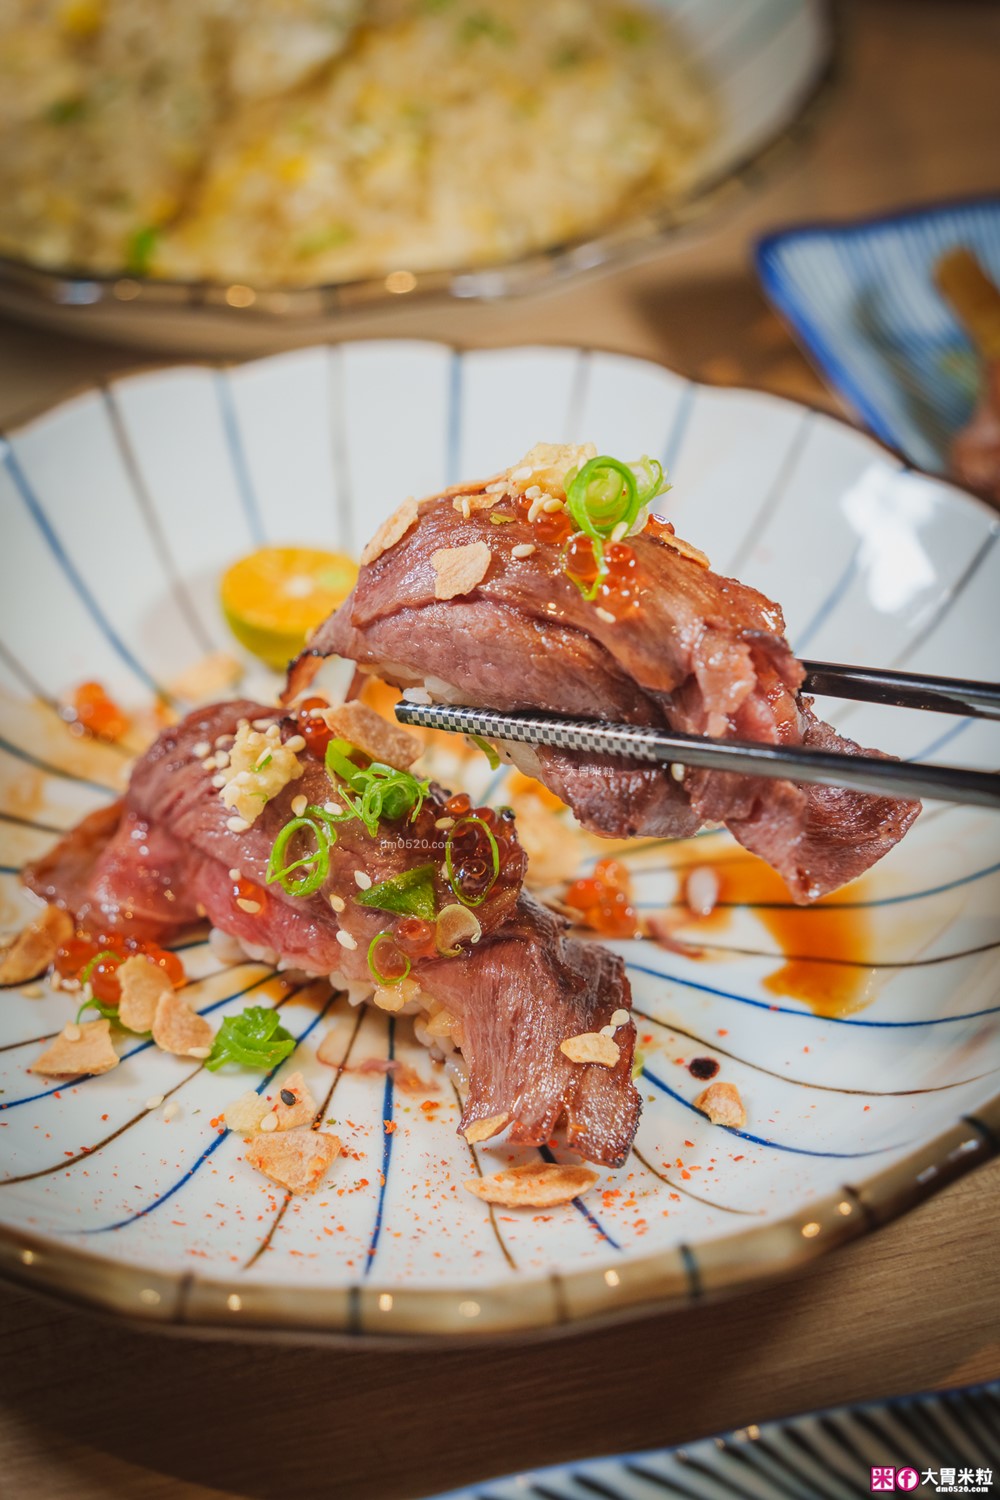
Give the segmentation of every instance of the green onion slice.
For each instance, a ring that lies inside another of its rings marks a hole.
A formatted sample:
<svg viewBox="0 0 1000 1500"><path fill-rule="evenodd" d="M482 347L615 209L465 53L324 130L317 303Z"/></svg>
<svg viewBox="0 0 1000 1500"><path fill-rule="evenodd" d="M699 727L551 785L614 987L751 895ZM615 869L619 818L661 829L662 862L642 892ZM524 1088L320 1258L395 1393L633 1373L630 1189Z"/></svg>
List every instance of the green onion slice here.
<svg viewBox="0 0 1000 1500"><path fill-rule="evenodd" d="M435 869L434 864L425 864L405 871L358 893L354 899L363 906L416 917L429 922L435 920L436 906L434 881Z"/></svg>
<svg viewBox="0 0 1000 1500"><path fill-rule="evenodd" d="M286 894L303 897L313 894L322 886L328 876L330 850L336 839L336 832L329 814L322 809L310 805L303 816L293 818L283 826L276 838L269 858L266 877L267 884L279 883ZM290 863L282 864L289 844L298 832L308 829L315 841L315 849ZM292 878L296 870L308 870L307 874L296 880Z"/></svg>
<svg viewBox="0 0 1000 1500"><path fill-rule="evenodd" d="M81 987L89 982L97 966L107 959L115 960L116 965L120 965L124 960L121 954L111 950L101 950L90 959L79 975L79 980Z"/></svg>
<svg viewBox="0 0 1000 1500"><path fill-rule="evenodd" d="M347 810L335 820L357 817L362 821L370 837L376 836L381 818L399 822L408 815L411 822L416 819L430 790L430 781L421 781L408 772L375 762L364 768L357 766L349 756L358 753L357 748L344 740L330 740L325 757L326 768L331 780L341 783L336 785L336 794Z"/></svg>
<svg viewBox="0 0 1000 1500"><path fill-rule="evenodd" d="M92 996L80 1005L75 1019L79 1023L84 1014L88 1010L95 1010L99 1016L115 1022L119 1022L119 1015L117 1007L104 1003L96 997Z"/></svg>
<svg viewBox="0 0 1000 1500"><path fill-rule="evenodd" d="M571 477L567 476L567 507L579 530L598 540L608 539L616 528L624 522L627 531L635 521L641 507L638 483L632 468L620 461L605 455L590 460Z"/></svg>
<svg viewBox="0 0 1000 1500"><path fill-rule="evenodd" d="M270 1007L250 1006L238 1016L225 1018L216 1036L211 1053L204 1065L214 1072L228 1062L267 1072L286 1058L295 1049L296 1041L280 1023L277 1011Z"/></svg>
<svg viewBox="0 0 1000 1500"><path fill-rule="evenodd" d="M606 454L590 460L577 471L569 471L566 482L567 508L578 529L577 536L586 534L591 540L597 564L597 574L591 586L585 585L571 573L566 565L566 546L563 553L563 570L586 600L593 601L607 573L604 558L604 543L614 538L615 532L624 537L640 527L646 507L670 486L665 483L662 464L645 456L634 464L626 464Z"/></svg>
<svg viewBox="0 0 1000 1500"><path fill-rule="evenodd" d="M382 987L391 987L401 984L410 972L411 966L409 959L397 948L391 933L387 931L383 931L376 934L369 945L367 959L369 969L377 984ZM405 967L402 973L393 977L383 975L377 967L376 954L376 949L382 941L388 941L393 947L395 951L403 960Z"/></svg>
<svg viewBox="0 0 1000 1500"><path fill-rule="evenodd" d="M499 768L501 763L499 755L491 742L476 734L472 734L467 737L486 757L491 770L495 771Z"/></svg>
<svg viewBox="0 0 1000 1500"><path fill-rule="evenodd" d="M447 875L451 888L459 902L468 907L480 906L491 890L498 877L500 864L498 844L488 824L482 819L474 815L466 815L458 820L448 834L445 845L445 863ZM455 838L459 836L463 827L477 825L486 836L491 852L492 872L487 884L480 894L473 897L463 892L460 881L455 870L453 845Z"/></svg>

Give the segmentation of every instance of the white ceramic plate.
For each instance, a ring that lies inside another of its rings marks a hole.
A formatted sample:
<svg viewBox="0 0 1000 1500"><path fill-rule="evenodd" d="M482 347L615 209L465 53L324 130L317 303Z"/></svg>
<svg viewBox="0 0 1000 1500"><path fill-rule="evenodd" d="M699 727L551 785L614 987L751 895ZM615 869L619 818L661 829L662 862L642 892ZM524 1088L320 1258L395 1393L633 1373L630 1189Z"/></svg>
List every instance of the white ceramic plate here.
<svg viewBox="0 0 1000 1500"><path fill-rule="evenodd" d="M495 265L473 269L458 265L416 275L404 264L387 277L307 288L257 288L225 283L180 283L121 276L90 277L56 273L0 257L0 307L19 316L85 335L181 352L254 352L330 332L353 312L390 311L422 298L489 299L532 291L648 252L687 224L751 189L776 156L802 133L834 72L834 37L828 0L720 0L648 0L668 13L719 103L720 125L686 194L611 224L600 233Z"/></svg>
<svg viewBox="0 0 1000 1500"><path fill-rule="evenodd" d="M514 1332L668 1304L772 1276L898 1213L993 1151L999 1126L1000 1012L996 982L1000 919L1000 821L984 812L930 805L903 844L833 905L794 914L773 882L762 884L724 832L630 851L640 904L681 916L683 867L711 863L724 878L723 906L707 927L682 929L705 950L702 959L626 942L645 1061L637 1155L583 1201L543 1214L490 1212L460 1188L463 1178L509 1159L504 1148L471 1149L454 1133L458 1107L444 1084L431 1111L378 1076L341 1072L327 1110L356 1156L341 1161L327 1191L289 1203L243 1163L241 1142L211 1124L248 1079L211 1075L135 1041L113 1074L54 1087L24 1069L69 1015L66 995L2 995L0 1263L7 1274L78 1300L173 1323L391 1335ZM84 812L108 802L128 771L115 749L72 741L49 704L90 677L133 706L211 647L229 645L213 592L222 565L263 540L304 540L356 550L401 497L509 464L537 440L594 440L602 452L660 455L675 481L666 506L682 534L785 606L792 643L810 655L987 677L995 672L1000 566L996 517L953 487L909 470L847 425L766 395L699 387L649 363L569 348L460 353L430 344L374 343L314 348L228 370L188 367L142 375L78 397L12 434L0 452L3 741L0 751L3 925L12 930L29 907L16 871ZM986 723L833 703L820 706L857 739L906 756L996 765L998 731ZM301 993L283 1011L300 1044L293 1060L322 1099L336 1076L314 1058L317 1041L334 1026L354 1063L392 1051L430 1076L430 1063L400 1025ZM184 951L199 1003L217 1021L273 987L259 965L225 971L203 943ZM854 985L838 1016L824 1017L782 989L783 947L833 958L823 971ZM713 1056L747 1101L746 1130L716 1128L692 1106L700 1087L685 1063ZM169 1123L145 1101L174 1089L179 1112Z"/></svg>

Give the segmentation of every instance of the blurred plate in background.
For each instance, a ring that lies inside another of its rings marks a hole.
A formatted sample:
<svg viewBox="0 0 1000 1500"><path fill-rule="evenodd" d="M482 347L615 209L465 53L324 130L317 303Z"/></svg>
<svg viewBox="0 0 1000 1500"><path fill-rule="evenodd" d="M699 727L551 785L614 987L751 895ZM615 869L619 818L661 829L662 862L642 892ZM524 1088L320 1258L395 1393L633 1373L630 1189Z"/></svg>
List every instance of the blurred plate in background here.
<svg viewBox="0 0 1000 1500"><path fill-rule="evenodd" d="M615 223L606 232L493 266L412 273L404 265L387 276L315 287L267 288L209 282L175 282L132 276L69 276L10 259L0 259L0 310L73 333L149 347L194 352L235 352L293 343L298 333L314 339L339 327L350 312L397 309L422 298L481 300L543 290L566 279L642 256L689 224L752 187L761 169L796 138L832 75L835 48L827 0L744 0L738 7L725 0L649 0L666 12L711 88L720 112L720 128L703 155L696 175L684 195Z"/></svg>
<svg viewBox="0 0 1000 1500"><path fill-rule="evenodd" d="M920 1395L742 1428L723 1437L703 1439L684 1448L628 1454L516 1475L438 1498L444 1500L522 1500L527 1495L553 1500L582 1500L583 1495L612 1500L651 1500L655 1496L682 1497L686 1500L750 1500L788 1500L789 1496L847 1500L875 1489L875 1469L883 1470L881 1482L887 1489L911 1491L918 1486L909 1471L915 1471L922 1486L929 1470L934 1476L926 1493L941 1493L942 1467L973 1474L973 1481L963 1481L964 1493L993 1493L994 1466L1000 1446L1000 1383L966 1390ZM892 1483L883 1471L892 1468ZM990 1479L975 1480L976 1471Z"/></svg>
<svg viewBox="0 0 1000 1500"><path fill-rule="evenodd" d="M934 285L933 269L940 256L959 245L971 250L994 281L1000 282L1000 199L991 198L916 208L858 222L805 225L776 232L761 240L756 251L757 268L768 296L825 377L877 436L929 472L946 473L949 440L972 416L978 376L973 347Z"/></svg>

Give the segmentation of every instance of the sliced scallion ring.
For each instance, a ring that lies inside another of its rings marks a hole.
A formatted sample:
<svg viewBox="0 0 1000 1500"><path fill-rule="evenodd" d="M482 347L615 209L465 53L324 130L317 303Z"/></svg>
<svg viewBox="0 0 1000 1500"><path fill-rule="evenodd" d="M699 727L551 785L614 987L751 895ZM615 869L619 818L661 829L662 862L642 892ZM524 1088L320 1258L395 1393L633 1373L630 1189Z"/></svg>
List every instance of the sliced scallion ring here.
<svg viewBox="0 0 1000 1500"><path fill-rule="evenodd" d="M385 988L399 986L410 973L411 967L409 959L397 947L391 933L387 931L381 931L374 936L369 945L367 959L369 970L378 985ZM377 967L376 950L379 944L384 941L388 941L402 960L405 966L401 974L397 976L384 976Z"/></svg>
<svg viewBox="0 0 1000 1500"><path fill-rule="evenodd" d="M266 882L270 884L277 882L286 894L301 897L309 896L319 890L329 874L329 856L335 833L324 818L302 816L290 819L279 832L272 848L267 867ZM315 841L315 850L287 864L283 863L288 846L297 833L308 829ZM308 869L309 873L298 880L293 879L294 871ZM310 812L317 813L317 809L311 807Z"/></svg>
<svg viewBox="0 0 1000 1500"><path fill-rule="evenodd" d="M468 907L477 907L484 901L498 878L500 865L499 852L497 841L487 823L481 818L471 814L459 818L448 833L445 844L445 864L448 881L458 901ZM486 836L490 849L492 864L492 872L487 884L480 894L471 897L464 892L454 866L454 854L453 847L455 838L460 836L463 827L477 825Z"/></svg>

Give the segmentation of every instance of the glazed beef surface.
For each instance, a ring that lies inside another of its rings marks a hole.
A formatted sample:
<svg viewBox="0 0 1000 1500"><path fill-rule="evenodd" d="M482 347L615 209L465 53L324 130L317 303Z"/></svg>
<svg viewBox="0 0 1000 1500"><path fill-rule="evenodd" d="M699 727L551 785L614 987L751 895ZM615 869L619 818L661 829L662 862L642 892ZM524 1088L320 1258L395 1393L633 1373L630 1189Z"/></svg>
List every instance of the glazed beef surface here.
<svg viewBox="0 0 1000 1500"><path fill-rule="evenodd" d="M588 600L565 574L562 543L540 541L538 526L496 484L454 490L421 503L417 517L404 534L363 566L353 595L318 631L290 673L289 693L302 691L323 655L342 655L402 688L423 687L436 699L506 710L537 709L666 727L698 734L870 754L815 718L810 699L799 694L804 672L785 638L781 608L751 587L717 575L657 525L627 539L635 559L630 595ZM508 746L509 756L563 798L591 831L609 836L688 836L707 822L723 822L743 845L776 867L797 902L813 901L863 872L898 842L919 811L919 804L847 791L688 769L680 782L658 767L548 749ZM456 597L439 598L435 555L479 543L489 548L489 566L476 586Z"/></svg>
<svg viewBox="0 0 1000 1500"><path fill-rule="evenodd" d="M303 753L304 773L270 801L250 827L237 830L195 748L235 734L241 720L282 722L281 711L237 701L198 711L165 732L135 766L125 800L87 819L24 873L31 890L72 910L82 927L150 939L169 939L203 918L255 949L272 949L286 966L374 988L368 964L369 944L392 920L386 912L359 905L360 881L378 882L433 861L438 909L454 901L443 871L444 830L436 828L447 794L434 786L417 823L382 821L373 837L357 819L339 824L326 881L314 895L294 897L266 879L274 839L290 818L293 797L321 805L337 795L321 760ZM504 827L506 854L502 877L476 909L483 936L454 956L423 957L412 962L412 978L460 1021L470 1081L461 1127L506 1115L511 1141L543 1145L557 1132L588 1158L613 1166L625 1160L637 1125L641 1103L630 1078L636 1030L630 1019L615 1032L621 1056L616 1067L573 1063L558 1049L561 1040L608 1025L614 1012L630 1008L630 990L622 961L614 954L568 937L564 923L521 890L525 861L511 823ZM339 912L330 905L331 894L344 904Z"/></svg>

